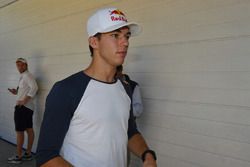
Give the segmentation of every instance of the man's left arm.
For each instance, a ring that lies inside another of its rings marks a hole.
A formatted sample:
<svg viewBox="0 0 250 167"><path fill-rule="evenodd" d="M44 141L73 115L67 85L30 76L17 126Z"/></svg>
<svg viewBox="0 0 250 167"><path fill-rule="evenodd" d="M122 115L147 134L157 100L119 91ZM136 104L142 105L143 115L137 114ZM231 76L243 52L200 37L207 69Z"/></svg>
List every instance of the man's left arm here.
<svg viewBox="0 0 250 167"><path fill-rule="evenodd" d="M17 103L17 105L22 106L28 103L28 101L33 97L29 96L26 95L22 100L18 100Z"/></svg>
<svg viewBox="0 0 250 167"><path fill-rule="evenodd" d="M137 133L130 138L128 142L128 146L129 150L137 156L144 159L143 166L144 167L157 167L156 161L155 157L156 158L149 149L144 139L140 133Z"/></svg>
<svg viewBox="0 0 250 167"><path fill-rule="evenodd" d="M131 103L130 112L128 123L128 149L137 156L141 158L143 161L143 167L157 167L156 160L156 156L154 152L155 151L150 150L146 143L146 142L138 130L137 127L134 115L133 114L133 107ZM125 85L125 88L130 98L132 98L132 95L130 89L127 90Z"/></svg>

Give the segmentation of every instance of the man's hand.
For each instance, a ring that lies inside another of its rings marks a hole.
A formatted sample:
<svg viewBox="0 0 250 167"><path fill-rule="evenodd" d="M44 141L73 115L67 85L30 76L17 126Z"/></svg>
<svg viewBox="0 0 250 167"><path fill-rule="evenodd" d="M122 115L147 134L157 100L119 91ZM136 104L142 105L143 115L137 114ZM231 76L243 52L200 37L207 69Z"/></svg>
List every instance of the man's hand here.
<svg viewBox="0 0 250 167"><path fill-rule="evenodd" d="M137 133L139 134L136 134L130 138L128 142L128 146L129 150L137 156L141 158L142 155L145 150L148 150L148 147L144 139L141 135L141 134ZM152 154L148 153L146 153L145 156L145 161L143 163L143 167L157 167L156 161L155 160Z"/></svg>
<svg viewBox="0 0 250 167"><path fill-rule="evenodd" d="M17 89L11 88L13 89L8 88L9 92L10 92L14 95L17 95Z"/></svg>
<svg viewBox="0 0 250 167"><path fill-rule="evenodd" d="M147 155L146 153L144 164L143 162L143 167L157 167L156 161L155 160L151 154L149 152Z"/></svg>
<svg viewBox="0 0 250 167"><path fill-rule="evenodd" d="M27 103L23 100L18 100L16 105L18 106L22 106L26 104Z"/></svg>
<svg viewBox="0 0 250 167"><path fill-rule="evenodd" d="M18 100L16 105L21 106L22 106L28 103L28 101L32 98L29 96L24 96L26 97L22 100Z"/></svg>

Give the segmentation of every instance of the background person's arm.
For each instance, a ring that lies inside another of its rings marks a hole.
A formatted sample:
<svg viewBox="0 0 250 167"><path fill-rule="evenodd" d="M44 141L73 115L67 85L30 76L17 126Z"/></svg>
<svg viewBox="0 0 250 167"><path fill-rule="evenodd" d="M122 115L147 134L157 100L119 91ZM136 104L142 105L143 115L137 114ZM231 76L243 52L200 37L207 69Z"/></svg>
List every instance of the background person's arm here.
<svg viewBox="0 0 250 167"><path fill-rule="evenodd" d="M32 75L29 75L25 76L25 79L30 89L29 90L27 94L27 96L29 96L33 98L36 94L38 90L38 86L36 81Z"/></svg>
<svg viewBox="0 0 250 167"><path fill-rule="evenodd" d="M28 102L32 97L28 96L26 96L22 99L24 100L18 100L16 105L22 106L23 105L27 104Z"/></svg>
<svg viewBox="0 0 250 167"><path fill-rule="evenodd" d="M133 92L132 97L133 100L132 101L133 105L132 103L133 107L133 113L135 117L138 117L142 114L143 110L142 98L141 96L140 89L138 85L136 85Z"/></svg>

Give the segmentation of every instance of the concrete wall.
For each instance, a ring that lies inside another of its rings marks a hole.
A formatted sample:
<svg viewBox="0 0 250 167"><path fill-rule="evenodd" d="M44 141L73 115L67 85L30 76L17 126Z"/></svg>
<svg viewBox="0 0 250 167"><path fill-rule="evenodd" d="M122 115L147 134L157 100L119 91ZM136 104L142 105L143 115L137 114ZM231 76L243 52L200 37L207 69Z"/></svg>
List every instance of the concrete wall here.
<svg viewBox="0 0 250 167"><path fill-rule="evenodd" d="M42 0L28 1L22 0L0 10L0 137L15 143L15 136L13 120L13 107L16 99L6 91L8 87L16 87L18 80L18 75L15 65L15 60L18 56L27 58L30 65L30 70L36 77L40 88L36 103L36 113L34 117L36 134L38 135L44 108L44 102L47 94L54 82L83 69L87 66L90 60L85 25L88 16L98 8L108 6L116 6L125 11L130 19L138 21L143 27L143 32L139 37L131 38L129 55L126 62L125 69L132 79L137 80L141 86L145 110L142 116L138 121L139 127L149 143L158 153L158 163L160 167L250 167L250 44L250 1L246 0L113 0L92 1L80 0ZM133 158L132 166L139 166L140 160Z"/></svg>

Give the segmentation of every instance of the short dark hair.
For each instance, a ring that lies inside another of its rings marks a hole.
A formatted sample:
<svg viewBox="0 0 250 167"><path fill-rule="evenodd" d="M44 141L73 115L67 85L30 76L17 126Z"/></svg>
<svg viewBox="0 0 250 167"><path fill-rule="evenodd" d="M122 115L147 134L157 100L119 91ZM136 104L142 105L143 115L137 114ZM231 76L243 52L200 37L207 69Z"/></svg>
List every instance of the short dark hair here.
<svg viewBox="0 0 250 167"><path fill-rule="evenodd" d="M92 37L96 37L99 41L101 38L101 33L98 33L96 34ZM93 57L93 49L89 44L89 48L91 55L89 56Z"/></svg>

